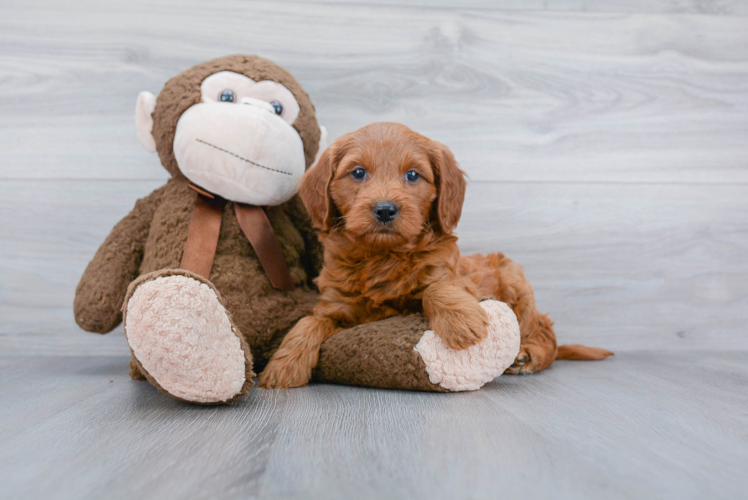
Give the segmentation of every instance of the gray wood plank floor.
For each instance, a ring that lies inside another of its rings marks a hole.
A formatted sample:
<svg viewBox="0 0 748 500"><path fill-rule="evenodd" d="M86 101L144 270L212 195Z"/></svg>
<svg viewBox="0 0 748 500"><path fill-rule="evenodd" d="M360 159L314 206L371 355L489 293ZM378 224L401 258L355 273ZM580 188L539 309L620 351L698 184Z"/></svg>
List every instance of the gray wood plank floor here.
<svg viewBox="0 0 748 500"><path fill-rule="evenodd" d="M144 382L132 382L126 376L128 357L0 357L3 403L0 409L0 495L4 498L261 498L316 499L384 498L399 499L468 498L678 498L741 499L748 485L744 467L748 458L748 353L628 352L604 364L561 362L539 376L501 377L477 392L445 395L376 390L318 384L291 391L254 390L243 400L228 407L198 407L171 400Z"/></svg>
<svg viewBox="0 0 748 500"><path fill-rule="evenodd" d="M125 2L5 0L0 1L0 312L0 498L635 498L743 498L748 485L748 331L748 2L733 0L416 0L254 1L132 0ZM174 402L147 385L127 379L127 347L120 329L105 337L84 333L74 324L71 305L75 286L89 259L114 224L167 177L155 156L142 151L134 135L133 110L138 91L158 92L168 78L202 60L238 52L261 54L287 67L304 84L332 138L374 121L400 121L450 147L471 179L459 235L462 252L502 251L524 265L541 307L555 318L560 340L614 348L618 356L601 363L560 362L538 377L501 377L476 393L451 395L408 393L320 385L284 392L253 391L247 399L225 408L198 408Z"/></svg>

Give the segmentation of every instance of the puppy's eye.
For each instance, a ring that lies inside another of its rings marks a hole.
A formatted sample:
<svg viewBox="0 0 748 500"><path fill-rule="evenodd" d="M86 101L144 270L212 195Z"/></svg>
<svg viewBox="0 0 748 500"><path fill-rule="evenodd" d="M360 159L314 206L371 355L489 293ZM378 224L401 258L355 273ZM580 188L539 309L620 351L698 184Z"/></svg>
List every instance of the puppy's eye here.
<svg viewBox="0 0 748 500"><path fill-rule="evenodd" d="M277 115L281 115L283 111L283 107L281 103L278 101L271 101L270 103L273 107L276 114Z"/></svg>
<svg viewBox="0 0 748 500"><path fill-rule="evenodd" d="M235 95L233 91L229 89L226 89L221 92L219 96L219 101L222 102L234 102L235 100Z"/></svg>
<svg viewBox="0 0 748 500"><path fill-rule="evenodd" d="M409 170L406 174L406 180L409 182L413 183L417 182L420 178L420 174L418 173L414 170Z"/></svg>
<svg viewBox="0 0 748 500"><path fill-rule="evenodd" d="M351 172L351 176L355 179L357 180L361 180L365 178L366 176L366 171L363 167L358 167Z"/></svg>

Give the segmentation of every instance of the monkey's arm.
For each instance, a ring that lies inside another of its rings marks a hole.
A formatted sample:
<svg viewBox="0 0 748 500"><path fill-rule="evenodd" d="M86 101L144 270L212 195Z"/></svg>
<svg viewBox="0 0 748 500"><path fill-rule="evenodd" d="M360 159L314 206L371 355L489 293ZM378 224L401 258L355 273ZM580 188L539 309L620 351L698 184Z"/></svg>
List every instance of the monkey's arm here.
<svg viewBox="0 0 748 500"><path fill-rule="evenodd" d="M133 210L114 227L87 267L77 287L74 303L75 320L80 327L88 332L107 333L116 327L122 320L121 309L129 283L139 275L139 268L143 258L143 250L155 210L158 205L162 189L158 189L145 198L138 200Z"/></svg>

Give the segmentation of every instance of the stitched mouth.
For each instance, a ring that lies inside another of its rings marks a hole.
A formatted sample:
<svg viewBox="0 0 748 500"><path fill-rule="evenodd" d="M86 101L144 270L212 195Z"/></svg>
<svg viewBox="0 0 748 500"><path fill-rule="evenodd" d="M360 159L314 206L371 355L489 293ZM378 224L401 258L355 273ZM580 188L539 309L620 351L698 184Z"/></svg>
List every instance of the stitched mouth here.
<svg viewBox="0 0 748 500"><path fill-rule="evenodd" d="M291 176L294 174L277 169L266 166L249 159L240 156L232 152L200 139L196 138L195 140L198 142L235 157L243 161L253 165L273 172L285 175Z"/></svg>

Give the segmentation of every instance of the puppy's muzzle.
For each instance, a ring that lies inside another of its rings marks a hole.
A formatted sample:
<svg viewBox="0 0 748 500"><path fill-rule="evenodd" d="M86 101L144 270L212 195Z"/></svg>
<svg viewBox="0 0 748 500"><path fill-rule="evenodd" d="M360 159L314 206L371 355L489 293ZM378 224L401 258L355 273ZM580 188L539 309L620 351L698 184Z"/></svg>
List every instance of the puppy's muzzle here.
<svg viewBox="0 0 748 500"><path fill-rule="evenodd" d="M397 205L395 203L388 201L375 203L372 207L372 211L378 221L385 224L393 220L396 216L399 210Z"/></svg>

